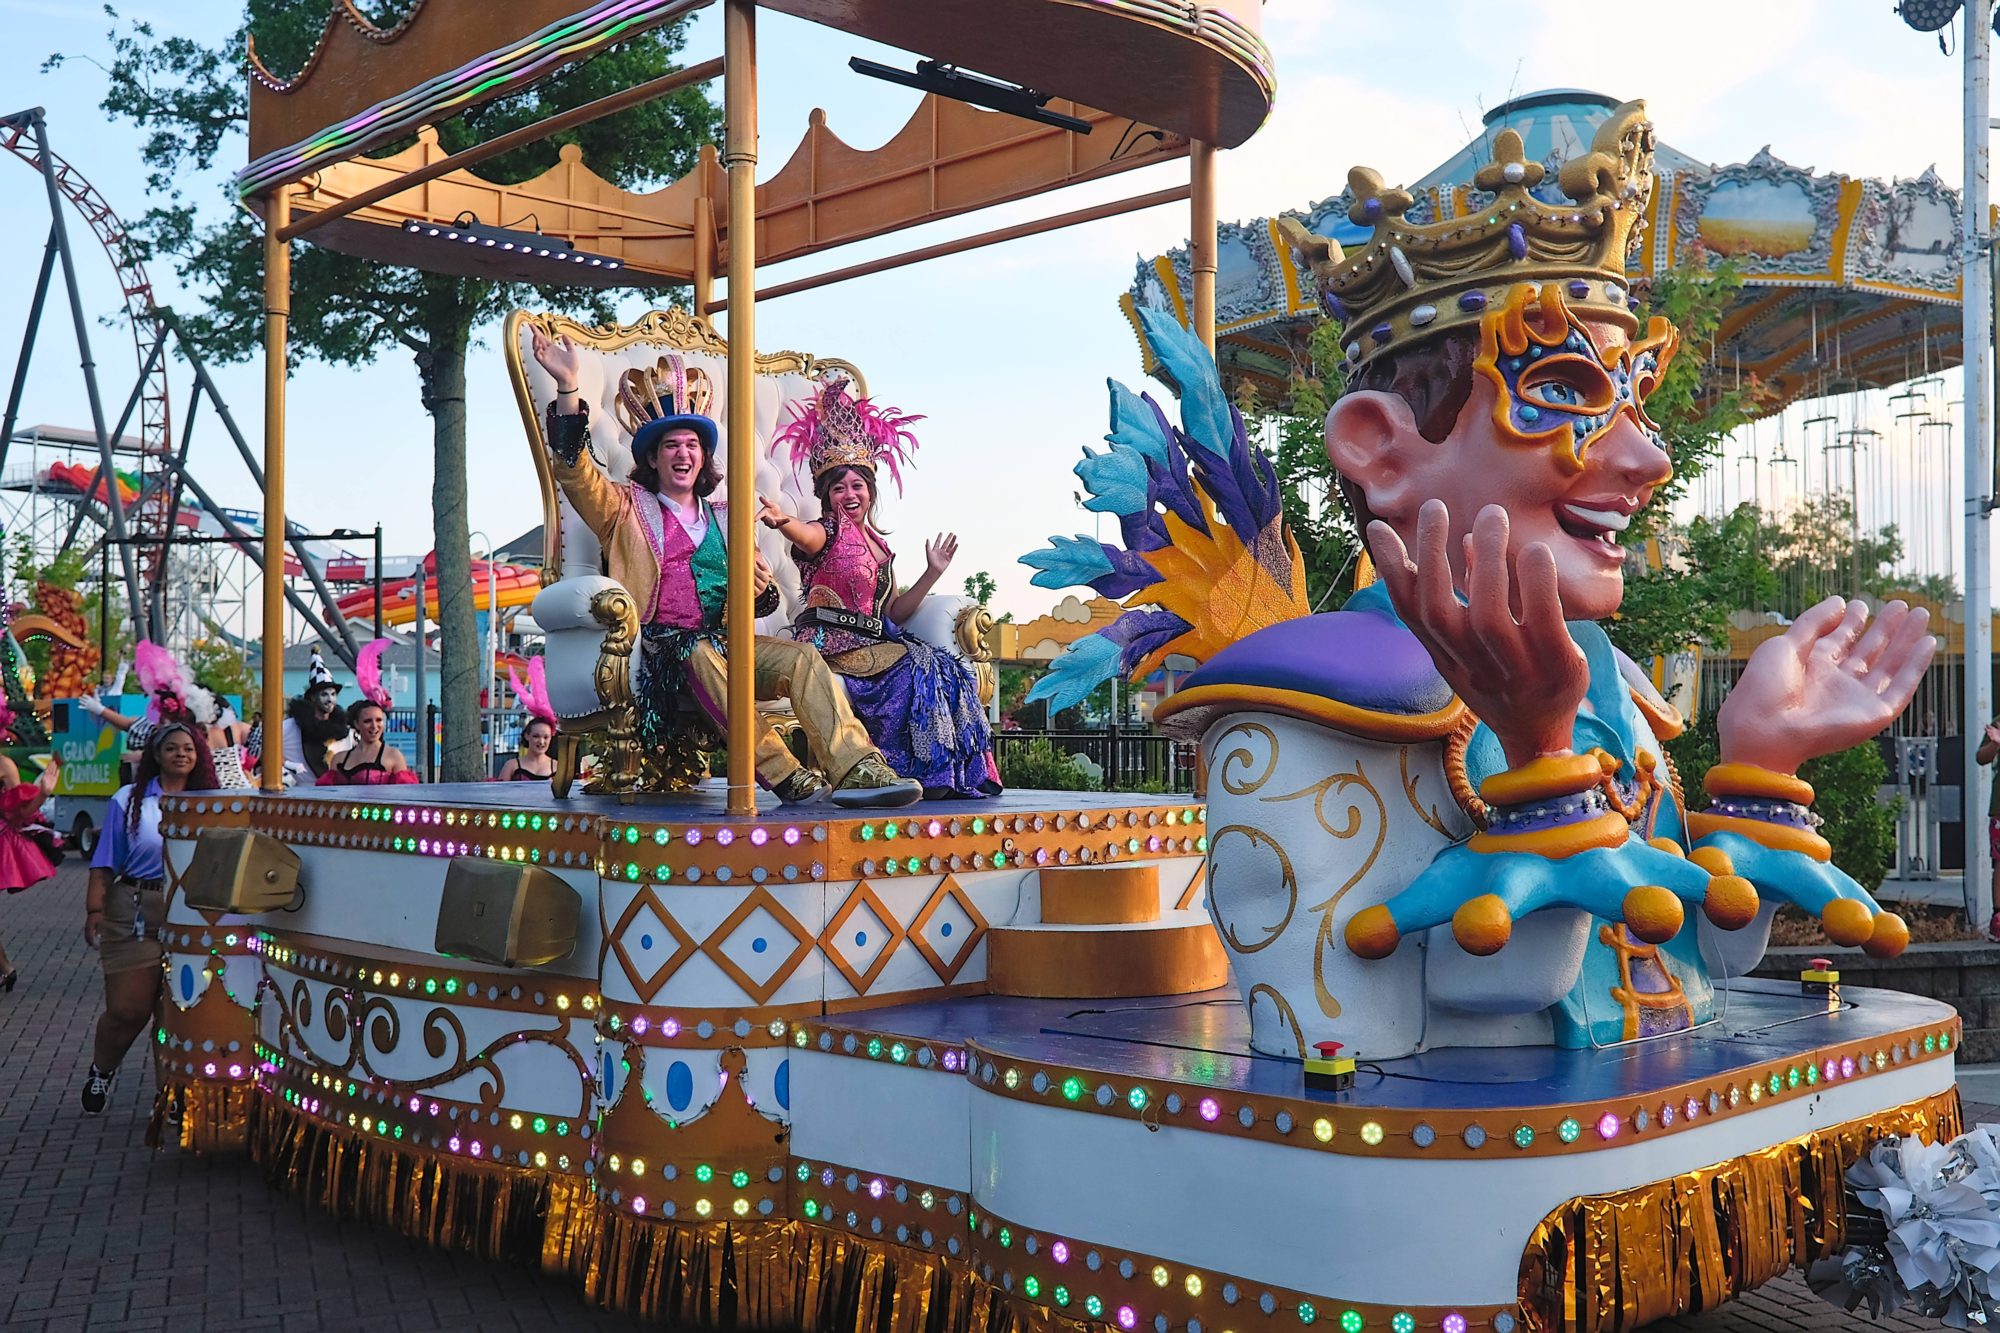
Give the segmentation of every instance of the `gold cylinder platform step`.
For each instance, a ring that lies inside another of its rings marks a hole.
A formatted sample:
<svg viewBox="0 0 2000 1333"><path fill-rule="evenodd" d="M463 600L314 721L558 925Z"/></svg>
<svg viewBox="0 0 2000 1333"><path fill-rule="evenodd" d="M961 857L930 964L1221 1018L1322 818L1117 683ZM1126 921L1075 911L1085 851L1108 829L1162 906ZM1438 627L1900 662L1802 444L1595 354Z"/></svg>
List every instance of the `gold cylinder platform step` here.
<svg viewBox="0 0 2000 1333"><path fill-rule="evenodd" d="M1228 979L1228 961L1206 911L1187 909L1158 913L1156 920L1135 924L1049 924L996 927L987 935L989 989L992 994L1028 998L1115 998L1194 994L1222 986Z"/></svg>
<svg viewBox="0 0 2000 1333"><path fill-rule="evenodd" d="M1045 867L1038 872L1040 896L1040 921L1050 925L1134 925L1158 922L1162 911L1158 867L1155 863L1074 867Z"/></svg>

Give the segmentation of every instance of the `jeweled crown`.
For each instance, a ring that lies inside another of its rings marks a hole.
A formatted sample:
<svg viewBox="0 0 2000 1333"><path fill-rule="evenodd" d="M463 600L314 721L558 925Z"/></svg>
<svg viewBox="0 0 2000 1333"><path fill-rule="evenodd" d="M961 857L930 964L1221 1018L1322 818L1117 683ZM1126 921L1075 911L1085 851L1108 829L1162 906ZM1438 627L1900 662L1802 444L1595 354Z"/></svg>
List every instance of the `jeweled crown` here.
<svg viewBox="0 0 2000 1333"><path fill-rule="evenodd" d="M634 436L642 426L665 417L687 415L708 416L714 388L707 374L699 368L689 368L677 353L660 356L654 366L628 369L620 376L615 398L615 410L620 423Z"/></svg>
<svg viewBox="0 0 2000 1333"><path fill-rule="evenodd" d="M1344 324L1345 367L1351 372L1383 353L1476 324L1487 310L1502 306L1513 286L1555 284L1578 316L1612 321L1634 334L1638 325L1625 284L1627 256L1638 248L1653 181L1654 132L1641 100L1619 106L1600 126L1587 153L1563 163L1556 179L1570 206L1545 203L1532 193L1546 175L1542 164L1525 160L1521 135L1509 128L1495 135L1492 160L1477 170L1472 185L1492 198L1485 206L1430 224L1406 219L1415 198L1406 190L1387 187L1378 171L1358 166L1350 171L1351 221L1374 229L1369 243L1350 254L1287 218L1286 236L1314 273L1326 314Z"/></svg>

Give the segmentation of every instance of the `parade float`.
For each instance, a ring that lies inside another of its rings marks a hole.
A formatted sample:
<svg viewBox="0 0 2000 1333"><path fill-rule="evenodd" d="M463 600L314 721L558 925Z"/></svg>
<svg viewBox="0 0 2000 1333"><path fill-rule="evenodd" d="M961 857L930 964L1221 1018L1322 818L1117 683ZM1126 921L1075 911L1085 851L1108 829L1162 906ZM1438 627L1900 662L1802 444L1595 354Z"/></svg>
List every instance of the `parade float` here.
<svg viewBox="0 0 2000 1333"><path fill-rule="evenodd" d="M557 398L597 402L597 462L616 478L646 422L617 415L628 374L683 392L702 367L728 442L726 476L759 476L783 405L818 390L825 357L755 353L752 300L731 299L727 335L685 311L599 330L518 314L505 345L548 516L548 688L566 743L598 757L584 790L448 785L181 794L162 803L169 895L156 1131L196 1151L244 1147L279 1187L425 1241L570 1277L591 1301L684 1326L786 1329L1445 1332L1621 1328L1715 1304L1842 1244L1842 1172L1882 1135L1955 1132L1955 1013L1914 996L1748 980L1777 902L1802 903L1838 938L1893 953L1906 934L1816 851L1803 783L1746 761L1735 805L1688 813L1657 742L1675 720L1582 629L1591 745L1516 761L1512 716L1434 659L1389 602L1312 617L1271 471L1219 389L1213 346L1212 151L1246 139L1267 112L1273 82L1253 3L786 3L767 6L1040 89L1082 123L1123 122L1142 154L1193 157L1195 332L1153 319L1148 344L1180 396L1179 412L1117 387L1109 448L1080 467L1094 506L1121 518L1122 546L1064 539L1037 565L1127 604L1120 620L1073 646L1051 678L1071 690L1177 653L1202 665L1160 715L1204 747L1208 798L1033 791L872 811L777 803L750 782L752 706L729 710L729 780L689 789L634 744L634 596L609 578L549 470ZM271 227L267 533L281 533L286 235L441 271L537 276L544 258L443 235L486 186L422 135L406 156L353 156L693 5L653 0L519 4L505 17L433 0L388 33L342 9L304 75L255 87L245 196ZM1558 412L1556 443L1516 393L1506 449L1590 468L1631 448L1672 331L1636 328L1615 268L1648 203L1651 127L1630 107L1544 205L1503 135L1490 224L1405 221L1407 198L1370 177L1367 247L1307 257L1323 288L1363 312L1354 359L1490 329L1506 351L1479 393L1523 390L1530 343L1575 366L1587 414ZM599 235L595 256L651 280L689 281L703 312L718 272L747 298L757 264L1119 169L1117 149L926 97L909 134L859 154L815 128L792 167L754 191L754 6L727 4L728 192L705 170L654 195L618 197L573 157L537 183L545 224ZM750 700L753 537L747 505L729 510L730 695ZM977 621L944 606L927 635L977 670ZM553 382L529 350L553 333L583 348L578 385ZM1921 635L1883 633L1866 658L1890 677ZM1860 673L1849 718L1892 703L1893 683Z"/></svg>

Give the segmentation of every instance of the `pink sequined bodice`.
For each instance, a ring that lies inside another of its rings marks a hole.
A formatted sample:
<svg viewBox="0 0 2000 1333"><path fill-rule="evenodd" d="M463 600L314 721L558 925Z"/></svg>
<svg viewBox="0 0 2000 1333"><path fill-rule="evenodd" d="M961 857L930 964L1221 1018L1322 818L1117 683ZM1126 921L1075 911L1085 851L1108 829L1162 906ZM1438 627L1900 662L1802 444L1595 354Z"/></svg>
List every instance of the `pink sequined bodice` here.
<svg viewBox="0 0 2000 1333"><path fill-rule="evenodd" d="M891 566L894 553L879 558L860 525L841 521L836 515L819 520L829 533L827 543L816 556L798 558L806 607L835 607L866 615L884 617L892 589ZM814 642L826 653L838 653L873 640L849 630L803 623L793 629L795 639Z"/></svg>

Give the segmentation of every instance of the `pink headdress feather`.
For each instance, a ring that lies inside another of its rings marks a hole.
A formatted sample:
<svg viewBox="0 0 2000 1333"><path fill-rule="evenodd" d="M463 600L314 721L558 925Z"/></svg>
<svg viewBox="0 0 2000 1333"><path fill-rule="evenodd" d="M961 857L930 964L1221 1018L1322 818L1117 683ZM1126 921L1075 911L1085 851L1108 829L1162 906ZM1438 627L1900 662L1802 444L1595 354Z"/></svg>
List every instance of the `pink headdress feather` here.
<svg viewBox="0 0 2000 1333"><path fill-rule="evenodd" d="M356 674L357 686L364 697L386 711L391 706L391 697L381 678L381 658L393 642L388 637L378 637L362 649L356 659Z"/></svg>
<svg viewBox="0 0 2000 1333"><path fill-rule="evenodd" d="M559 727L557 716L548 695L543 656L537 656L529 660L528 677L525 682L510 664L508 671L509 684L522 708L533 717L546 721L553 727Z"/></svg>
<svg viewBox="0 0 2000 1333"><path fill-rule="evenodd" d="M197 685L182 663L166 648L147 640L140 640L134 648L134 670L142 689L148 698L147 716L157 722L166 711L184 712L204 725L212 723L216 714L215 698L209 691ZM163 699L171 700L175 706L171 711L163 708Z"/></svg>
<svg viewBox="0 0 2000 1333"><path fill-rule="evenodd" d="M787 445L794 467L800 467L814 481L827 470L841 466L856 466L887 472L902 494L902 468L910 464L919 442L910 426L924 418L877 405L868 399L852 396L847 379L835 375L822 382L812 398L791 403L794 418L775 433L772 444L773 455Z"/></svg>

